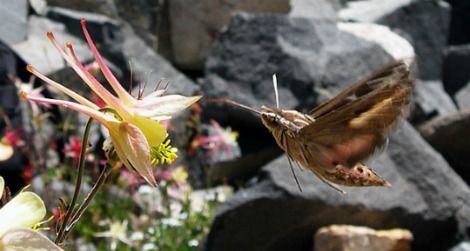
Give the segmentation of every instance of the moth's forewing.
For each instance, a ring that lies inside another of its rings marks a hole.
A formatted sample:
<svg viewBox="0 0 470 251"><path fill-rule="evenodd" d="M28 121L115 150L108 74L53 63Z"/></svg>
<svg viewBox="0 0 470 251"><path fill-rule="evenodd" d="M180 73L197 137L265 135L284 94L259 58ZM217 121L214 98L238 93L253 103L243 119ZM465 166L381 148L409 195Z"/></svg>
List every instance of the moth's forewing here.
<svg viewBox="0 0 470 251"><path fill-rule="evenodd" d="M401 115L404 108L409 102L412 81L409 76L408 66L402 62L395 62L361 80L335 97L317 107L307 114L302 114L295 111L285 111L278 109L262 108L262 121L270 130L281 148L293 159L312 171L323 180L325 179L336 184L352 186L385 186L390 184L360 162L368 157L385 144L388 131Z"/></svg>

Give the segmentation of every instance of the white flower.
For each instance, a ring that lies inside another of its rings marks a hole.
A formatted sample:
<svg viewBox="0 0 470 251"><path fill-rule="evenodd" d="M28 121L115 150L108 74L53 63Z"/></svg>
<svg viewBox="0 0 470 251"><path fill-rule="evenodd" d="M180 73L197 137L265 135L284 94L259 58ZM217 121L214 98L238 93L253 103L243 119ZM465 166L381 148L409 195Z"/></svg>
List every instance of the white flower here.
<svg viewBox="0 0 470 251"><path fill-rule="evenodd" d="M63 250L38 232L30 229L42 220L46 214L46 210L44 203L38 195L32 192L21 192L0 209L0 251L17 251L21 250L36 251L45 251L49 250L54 251ZM0 198L2 197L4 188L4 180L0 175Z"/></svg>

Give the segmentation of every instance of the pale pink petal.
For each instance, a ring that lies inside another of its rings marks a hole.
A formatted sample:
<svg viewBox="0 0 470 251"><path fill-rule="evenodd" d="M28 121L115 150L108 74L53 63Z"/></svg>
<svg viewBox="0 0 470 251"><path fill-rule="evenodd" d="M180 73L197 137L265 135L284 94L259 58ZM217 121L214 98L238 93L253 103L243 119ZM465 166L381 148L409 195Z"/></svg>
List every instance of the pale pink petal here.
<svg viewBox="0 0 470 251"><path fill-rule="evenodd" d="M149 146L147 140L145 136L139 128L129 123L123 122L119 128L121 138L120 140L123 144L123 150L126 154L127 158L132 165L143 178L151 185L156 186L157 184L155 178L153 174L153 168L151 163Z"/></svg>
<svg viewBox="0 0 470 251"><path fill-rule="evenodd" d="M103 113L97 110L91 108L87 106L68 101L52 99L37 97L29 95L24 92L20 92L20 96L30 101L35 101L33 102L48 104L56 105L71 109L76 111L87 115L93 118L105 126L109 129L109 125L108 120L113 120L113 118L107 116Z"/></svg>
<svg viewBox="0 0 470 251"><path fill-rule="evenodd" d="M80 103L94 109L100 109L96 105L77 93L54 81L39 72L33 67L30 65L28 65L27 68L28 71L50 85L69 96L70 97Z"/></svg>
<svg viewBox="0 0 470 251"><path fill-rule="evenodd" d="M40 233L30 229L15 229L7 232L2 236L0 240L3 243L0 243L2 250L9 251L27 251L25 250L34 251L62 251L63 249L58 246L51 241Z"/></svg>
<svg viewBox="0 0 470 251"><path fill-rule="evenodd" d="M135 100L122 86L112 73L101 56L94 43L86 27L86 23L85 19L82 19L81 22L83 32L88 43L91 49L97 63L98 63L103 74L113 89L122 100L132 105Z"/></svg>
<svg viewBox="0 0 470 251"><path fill-rule="evenodd" d="M170 116L178 113L199 100L202 96L196 96L188 97L180 95L168 95L166 96L158 97L151 99L147 99L139 100L134 106L135 111L141 116L152 117L158 116L156 117Z"/></svg>
<svg viewBox="0 0 470 251"><path fill-rule="evenodd" d="M48 31L47 35L50 40L59 52L68 63L86 84L102 99L110 106L116 110L121 116L126 116L129 112L125 108L121 100L115 97L98 82L93 76L80 67L84 67L81 64L77 65L75 60L65 53L65 52L55 39L52 33ZM72 47L68 44L69 49Z"/></svg>

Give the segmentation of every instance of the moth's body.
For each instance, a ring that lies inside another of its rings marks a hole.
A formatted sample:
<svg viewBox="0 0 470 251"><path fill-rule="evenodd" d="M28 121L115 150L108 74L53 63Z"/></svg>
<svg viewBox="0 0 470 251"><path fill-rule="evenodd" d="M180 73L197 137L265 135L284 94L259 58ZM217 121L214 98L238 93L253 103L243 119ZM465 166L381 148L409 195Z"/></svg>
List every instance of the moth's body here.
<svg viewBox="0 0 470 251"><path fill-rule="evenodd" d="M409 77L408 66L402 62L395 62L374 73L370 76L358 82L328 101L322 104L305 114L292 110L284 110L277 108L262 107L260 112L262 122L270 131L278 144L286 153L289 159L296 161L302 166L310 170L324 182L348 186L390 186L388 182L362 163L367 158L386 143L388 131L401 115L403 110L409 102L412 81Z"/></svg>
<svg viewBox="0 0 470 251"><path fill-rule="evenodd" d="M261 116L263 124L270 130L281 149L293 160L298 162L302 166L310 170L320 178L336 184L347 186L389 186L388 182L376 174L370 169L361 163L357 163L353 166L347 163L346 159L341 157L341 148L336 146L328 147L313 144L316 139L310 139L306 141L302 134L302 129L311 123L315 123L315 119L312 117L294 110L282 110L275 108L270 108L263 106L261 109Z"/></svg>

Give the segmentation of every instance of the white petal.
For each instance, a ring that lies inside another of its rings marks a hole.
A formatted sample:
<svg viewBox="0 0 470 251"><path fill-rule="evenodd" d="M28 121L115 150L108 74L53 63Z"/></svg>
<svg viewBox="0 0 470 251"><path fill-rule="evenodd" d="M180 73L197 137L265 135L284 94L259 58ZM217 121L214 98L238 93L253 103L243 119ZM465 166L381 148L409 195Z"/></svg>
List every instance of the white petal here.
<svg viewBox="0 0 470 251"><path fill-rule="evenodd" d="M32 192L22 192L16 196L4 206L0 210L0 235L11 229L18 228L30 228L43 219L46 214L46 209L44 203L39 196Z"/></svg>
<svg viewBox="0 0 470 251"><path fill-rule="evenodd" d="M8 144L3 144L5 143L0 142L0 161L4 161L9 159L13 156L14 152L14 150L12 146Z"/></svg>
<svg viewBox="0 0 470 251"><path fill-rule="evenodd" d="M62 249L40 233L33 230L27 229L14 229L5 233L0 239L1 245L3 244L3 250L6 251L61 251Z"/></svg>
<svg viewBox="0 0 470 251"><path fill-rule="evenodd" d="M0 176L0 200L2 197L4 188L4 184L5 184L4 180L2 176Z"/></svg>
<svg viewBox="0 0 470 251"><path fill-rule="evenodd" d="M196 96L188 97L180 95L168 95L166 96L158 97L147 99L141 100L134 105L135 110L139 115L148 117L171 116L185 109L189 106L198 101L202 96Z"/></svg>

